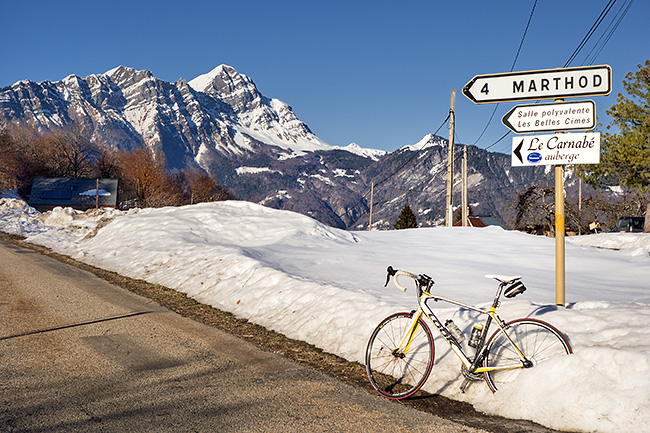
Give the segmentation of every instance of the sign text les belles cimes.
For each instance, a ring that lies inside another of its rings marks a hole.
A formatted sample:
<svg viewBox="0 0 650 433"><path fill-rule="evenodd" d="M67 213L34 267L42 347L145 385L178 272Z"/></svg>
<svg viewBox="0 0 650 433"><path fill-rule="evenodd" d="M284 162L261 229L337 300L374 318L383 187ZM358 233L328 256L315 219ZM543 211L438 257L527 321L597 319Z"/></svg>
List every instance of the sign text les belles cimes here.
<svg viewBox="0 0 650 433"><path fill-rule="evenodd" d="M568 102L559 102L547 104L537 104L517 105L506 114L502 120L503 124L516 133L545 132L553 132L577 130L590 130L594 128L596 124L596 111L594 101L586 100L588 101Z"/></svg>

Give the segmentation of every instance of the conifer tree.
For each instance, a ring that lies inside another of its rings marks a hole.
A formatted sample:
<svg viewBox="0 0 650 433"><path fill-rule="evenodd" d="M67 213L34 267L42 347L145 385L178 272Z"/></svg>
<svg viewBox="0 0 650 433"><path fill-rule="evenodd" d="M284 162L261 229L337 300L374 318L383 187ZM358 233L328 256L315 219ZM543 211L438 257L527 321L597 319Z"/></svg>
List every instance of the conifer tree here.
<svg viewBox="0 0 650 433"><path fill-rule="evenodd" d="M619 93L616 104L605 112L612 117L612 124L605 128L610 131L613 125L619 131L602 133L601 156L600 164L585 166L584 179L590 184L603 187L617 185L624 186L642 196L650 192L650 60L646 60L637 72L627 74L623 83L627 96ZM650 230L650 202L646 212L646 230Z"/></svg>
<svg viewBox="0 0 650 433"><path fill-rule="evenodd" d="M417 228L417 222L416 217L409 205L405 205L401 212L399 217L395 224L394 223L394 228L398 230L402 229L413 228Z"/></svg>

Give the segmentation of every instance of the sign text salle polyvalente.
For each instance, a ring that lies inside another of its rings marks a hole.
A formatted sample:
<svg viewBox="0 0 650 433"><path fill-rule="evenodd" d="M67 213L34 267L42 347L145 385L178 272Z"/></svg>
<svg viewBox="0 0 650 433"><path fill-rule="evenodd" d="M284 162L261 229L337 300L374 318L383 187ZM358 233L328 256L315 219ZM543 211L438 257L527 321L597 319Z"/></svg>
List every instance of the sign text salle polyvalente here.
<svg viewBox="0 0 650 433"><path fill-rule="evenodd" d="M535 104L517 105L507 113L502 119L503 124L516 133L521 134L540 132L556 132L586 130L593 130L596 125L596 106L592 100L572 102L560 102L544 104Z"/></svg>
<svg viewBox="0 0 650 433"><path fill-rule="evenodd" d="M476 104L547 99L557 99L573 97L608 95L612 89L612 74L611 67L606 65L581 67L553 69L522 72L515 72L498 74L478 75L468 82L463 89L463 94Z"/></svg>

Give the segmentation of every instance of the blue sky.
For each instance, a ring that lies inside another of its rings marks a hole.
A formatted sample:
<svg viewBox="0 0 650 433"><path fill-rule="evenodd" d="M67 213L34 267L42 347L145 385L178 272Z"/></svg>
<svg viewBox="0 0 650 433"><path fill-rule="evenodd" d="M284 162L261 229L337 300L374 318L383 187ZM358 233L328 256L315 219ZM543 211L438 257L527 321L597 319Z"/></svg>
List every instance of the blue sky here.
<svg viewBox="0 0 650 433"><path fill-rule="evenodd" d="M461 88L475 75L510 71L535 0L483 1L326 1L166 1L21 1L3 0L0 6L3 40L0 82L1 88L22 79L57 81L71 74L82 76L104 72L120 65L149 70L162 80L174 81L183 76L187 81L224 63L251 77L263 95L289 103L297 114L320 138L333 145L346 145L354 141L361 146L391 151L416 142L439 127L449 112L451 88L456 88L456 135L459 142L510 153L510 137L493 146L494 142L508 131L500 119L515 103L501 103L485 135L477 141L493 111L495 105L475 105L462 95ZM563 67L608 3L609 0L539 0L514 71ZM614 90L610 96L594 97L601 122L608 123L604 110L614 104L624 76L650 57L650 45L646 33L650 15L650 1L636 0L597 58L588 55L619 10L630 0L619 0L570 67L585 64L609 64L613 70ZM448 126L443 126L438 135L448 138Z"/></svg>

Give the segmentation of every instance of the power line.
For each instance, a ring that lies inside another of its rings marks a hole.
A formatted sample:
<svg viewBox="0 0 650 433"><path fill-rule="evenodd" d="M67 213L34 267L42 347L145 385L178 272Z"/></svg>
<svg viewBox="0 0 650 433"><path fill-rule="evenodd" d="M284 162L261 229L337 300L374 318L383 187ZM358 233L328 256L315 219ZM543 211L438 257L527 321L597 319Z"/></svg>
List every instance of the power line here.
<svg viewBox="0 0 650 433"><path fill-rule="evenodd" d="M610 11L616 2L616 0L610 0L607 4L578 46L564 65L565 68L573 61L589 40L593 35ZM514 70L515 65L519 55L529 28L530 23L536 7L537 1L535 1L525 30L512 66L510 72ZM629 9L633 0L630 0L630 2L622 15L621 15L613 29L612 29L594 57L598 55L613 33L618 27L618 26ZM485 127L478 138L473 144L476 145L486 132L494 117L498 108L499 104L496 104L492 113ZM497 144L512 132L510 131L504 135L485 149L491 148ZM602 39L602 35L599 41Z"/></svg>
<svg viewBox="0 0 650 433"><path fill-rule="evenodd" d="M593 35L596 30L600 25L606 16L612 8L616 1L617 0L610 0L594 23L583 39L570 57L564 65L565 69L575 59L578 54L584 47L587 42Z"/></svg>
<svg viewBox="0 0 650 433"><path fill-rule="evenodd" d="M617 0L610 0L598 17L587 33L564 66L567 67L576 57L596 31L602 22L611 10ZM620 16L602 44L592 59L592 63L595 58L602 50L611 37L614 32L618 27L620 23L629 10L633 0L630 0L626 8ZM479 137L474 144L482 137L493 118L499 105L497 103L488 122L488 123ZM493 147L507 137L513 131L509 131L493 143L485 148L486 150ZM601 40L616 18L616 15L612 21L598 41L596 47ZM529 25L537 2L534 3L529 20ZM514 71L514 65L519 54L519 50L518 52L510 72ZM625 5L622 5L617 14L619 14ZM587 56L588 58L595 47L594 47ZM528 24L524 36L525 37L528 29ZM523 43L523 37L520 46L520 50ZM536 101L538 104L540 101Z"/></svg>
<svg viewBox="0 0 650 433"><path fill-rule="evenodd" d="M630 0L626 8L624 3L619 10L587 56L585 62L596 49L595 53L591 58L591 63L598 56L620 24L622 20L628 12L634 0ZM567 67L577 56L594 34L613 7L617 0L610 0L563 67ZM535 0L525 29L516 54L511 67L510 72L514 71L515 66L519 56L533 17L537 4L537 0ZM419 149L414 152L413 156L406 161L393 172L374 185L379 186L394 176L413 160L422 149ZM496 104L494 109L486 125L480 135L472 145L476 145L484 135L491 123L500 104ZM488 150L495 146L513 132L509 130L502 136L483 150ZM351 209L355 208L365 200L367 194L364 194L362 197ZM450 116L449 115L436 131L434 135L446 124ZM430 182L443 172L437 172L427 181ZM455 162L462 156L460 155L455 158ZM362 217L367 211L357 217ZM604 34L608 34L603 41ZM515 185L507 187L512 189Z"/></svg>
<svg viewBox="0 0 650 433"><path fill-rule="evenodd" d="M422 150L427 143L425 141L420 148L414 151L413 155L402 164L395 170L390 174L380 181L375 183L375 187L377 187L385 182L389 179L394 176L400 171L414 159L416 158L420 150ZM362 195L361 199L360 199L352 206L349 208L352 210L359 206L363 201L367 199L367 193ZM436 131L431 135L435 136L445 124L446 124L450 117L450 113ZM357 216L357 219L368 213L366 211Z"/></svg>
<svg viewBox="0 0 650 433"><path fill-rule="evenodd" d="M537 0L535 0L525 29L516 54L515 58L511 67L510 72L514 71L514 69L522 47L528 31L537 3Z"/></svg>
<svg viewBox="0 0 650 433"><path fill-rule="evenodd" d="M589 53L581 65L589 64L593 64L616 30L629 11L634 0L628 0L627 5L623 3L610 23ZM589 57L594 51L595 49L596 51L591 58ZM607 34L605 40L601 43L602 39ZM608 29L610 33L607 33Z"/></svg>
<svg viewBox="0 0 650 433"><path fill-rule="evenodd" d="M514 71L515 66L519 56L529 28L537 4L537 0L535 0L530 14L523 34L516 54L511 67L510 72ZM483 130L479 136L472 145L476 145L483 136L487 130L492 121L497 110L500 104L497 103L486 125Z"/></svg>
<svg viewBox="0 0 650 433"><path fill-rule="evenodd" d="M535 0L531 11L523 34L510 70L512 72L514 69L522 48L524 42L528 32L537 3L537 0ZM375 184L375 187L383 183L398 172L405 166L411 162L416 157L415 153L414 156L401 165L396 171L389 175L381 181ZM494 116L497 108L499 104L496 104L495 108L486 126L480 136L473 144L474 145L477 143L486 131ZM489 149L505 138L510 132L509 132L488 147L485 149ZM433 135L435 135L449 119L449 114L445 120Z"/></svg>
<svg viewBox="0 0 650 433"><path fill-rule="evenodd" d="M375 182L375 186L379 186L395 175L400 171L414 159L417 157L417 153L427 144L423 143L420 149L416 150L411 158L410 158L396 169L395 171L387 176L382 180L376 183ZM446 124L450 117L450 115L449 114L439 127L432 135L436 135L442 127Z"/></svg>

